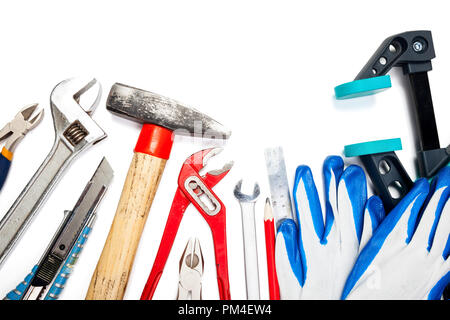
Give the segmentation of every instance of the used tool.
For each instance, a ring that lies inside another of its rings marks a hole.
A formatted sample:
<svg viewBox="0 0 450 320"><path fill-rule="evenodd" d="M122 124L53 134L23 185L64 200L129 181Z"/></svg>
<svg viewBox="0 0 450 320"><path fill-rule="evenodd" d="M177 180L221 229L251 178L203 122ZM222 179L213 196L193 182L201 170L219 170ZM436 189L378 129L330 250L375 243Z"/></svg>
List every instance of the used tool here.
<svg viewBox="0 0 450 320"><path fill-rule="evenodd" d="M96 210L113 178L113 172L107 160L104 157L93 176L86 186L75 206L72 211L65 211L64 219L41 259L39 263L35 266L30 274L15 289L8 293L5 299L10 300L56 300L61 293L67 280L71 274L74 266L88 237L96 217Z"/></svg>
<svg viewBox="0 0 450 320"><path fill-rule="evenodd" d="M228 163L221 169L211 171L202 176L198 173L206 166L207 161L222 150L218 148L213 148L200 151L190 156L183 164L178 180L178 188L176 192L156 257L150 274L141 296L141 300L148 300L152 298L155 291L171 249L184 213L191 202L204 218L211 228L214 246L217 276L220 298L222 300L230 300L227 254L226 227L226 209L222 202L212 190L215 185L223 179L232 167L232 162Z"/></svg>
<svg viewBox="0 0 450 320"><path fill-rule="evenodd" d="M419 172L422 177L430 178L436 174L440 169L448 164L450 160L450 145L446 148L441 148L439 140L428 76L427 72L432 70L431 60L435 58L435 54L432 36L430 31L411 31L394 35L384 40L383 42L356 77L355 81L341 85L335 88L336 97L340 99L351 98L363 94L369 94L391 85L388 73L392 67L402 67L403 73L409 77L410 89L414 103L415 122L419 145L417 153Z"/></svg>
<svg viewBox="0 0 450 320"><path fill-rule="evenodd" d="M265 151L265 156L271 194L272 204L276 228L278 229L283 220L290 219L296 222L296 219L293 213L292 208L291 199L284 158L282 147L277 147L275 148L267 148Z"/></svg>
<svg viewBox="0 0 450 320"><path fill-rule="evenodd" d="M202 285L201 281L204 269L204 262L199 240L197 238L193 239L191 238L188 242L180 260L179 282L177 300L202 300Z"/></svg>
<svg viewBox="0 0 450 320"><path fill-rule="evenodd" d="M380 140L349 145L345 146L344 153L346 157L352 157L359 156L374 186L376 192L382 200L386 211L388 214L411 189L414 184L394 151L402 149L401 139L394 139Z"/></svg>
<svg viewBox="0 0 450 320"><path fill-rule="evenodd" d="M410 192L405 196L400 204L378 226L355 261L341 293L341 299L372 300L442 300L443 292L446 286L450 285L450 264L448 259L449 249L450 219L450 167L443 167L430 184L427 179L421 178L417 180Z"/></svg>
<svg viewBox="0 0 450 320"><path fill-rule="evenodd" d="M91 117L99 101L101 93L100 84L93 78L73 78L62 81L54 88L51 94L50 101L55 130L55 142L49 154L6 214L0 222L0 264L2 263L51 192L64 171L75 156L92 145L106 138L106 134L95 122ZM88 91L95 91L96 95L90 95L91 99L80 102L80 98Z"/></svg>
<svg viewBox="0 0 450 320"><path fill-rule="evenodd" d="M225 128L214 120L201 113L186 107L175 101L150 92L134 88L121 84L115 84L111 89L107 102L107 109L119 115L133 119L144 124L134 151L134 155L125 182L122 193L110 231L89 288L86 299L122 299L124 295L134 258L147 217L167 160L169 157L175 133L194 134L198 133L208 137L227 138L229 133Z"/></svg>
<svg viewBox="0 0 450 320"><path fill-rule="evenodd" d="M234 195L239 202L241 209L244 246L244 257L246 281L247 297L248 300L260 300L259 274L257 244L255 220L255 204L260 194L260 189L257 183L254 184L253 194L245 194L241 191L242 187L242 179L236 185L234 191Z"/></svg>
<svg viewBox="0 0 450 320"><path fill-rule="evenodd" d="M38 105L39 104L31 104L21 109L19 113L17 113L13 120L5 125L0 131L0 140L7 139L0 155L0 191L3 186L9 171L14 149L18 143L27 133L38 125L42 119L45 110L42 110L35 115L31 120L31 118Z"/></svg>
<svg viewBox="0 0 450 320"><path fill-rule="evenodd" d="M404 75L409 76L410 88L410 93L414 102L415 123L418 143L417 158L419 173L421 177L431 178L443 167L450 163L450 144L445 148L441 148L438 133L428 75L428 71L432 70L431 60L435 58L434 46L431 31L415 30L394 35L385 39L356 77L354 81L335 87L336 99L344 99L362 95L375 93L379 89L390 87L390 76L386 74L394 67L402 67Z"/></svg>
<svg viewBox="0 0 450 320"><path fill-rule="evenodd" d="M269 292L269 296L270 300L280 300L280 296L278 280L276 272L275 255L275 231L274 220L271 205L268 197L266 200L264 211L264 218L265 240L266 247L267 265L268 272Z"/></svg>

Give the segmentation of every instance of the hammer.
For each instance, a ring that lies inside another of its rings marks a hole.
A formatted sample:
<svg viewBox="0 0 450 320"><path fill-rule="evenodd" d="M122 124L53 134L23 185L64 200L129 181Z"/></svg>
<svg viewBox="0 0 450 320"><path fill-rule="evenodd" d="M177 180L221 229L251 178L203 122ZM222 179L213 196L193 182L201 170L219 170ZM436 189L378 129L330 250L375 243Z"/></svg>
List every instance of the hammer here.
<svg viewBox="0 0 450 320"><path fill-rule="evenodd" d="M108 97L106 105L107 109L119 115L144 123L135 148L133 158L129 168L115 216L104 247L95 270L86 296L87 300L118 300L123 299L132 265L143 229L158 186L171 150L175 134L195 135L200 134L204 137L227 139L231 134L219 123L204 114L183 105L176 101L151 92L116 83L112 87Z"/></svg>

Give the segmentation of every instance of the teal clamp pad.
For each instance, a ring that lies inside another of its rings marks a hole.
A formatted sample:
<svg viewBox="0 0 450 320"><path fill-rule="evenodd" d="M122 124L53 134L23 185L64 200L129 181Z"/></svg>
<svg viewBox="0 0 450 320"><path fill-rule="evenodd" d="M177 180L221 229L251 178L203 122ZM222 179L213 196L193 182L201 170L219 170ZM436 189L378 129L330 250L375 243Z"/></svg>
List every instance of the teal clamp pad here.
<svg viewBox="0 0 450 320"><path fill-rule="evenodd" d="M28 287L35 274L36 270L37 272L38 265L35 265L32 270L25 278L15 289L11 291L6 295L5 300L21 300L23 295L25 291Z"/></svg>
<svg viewBox="0 0 450 320"><path fill-rule="evenodd" d="M67 281L71 274L80 254L83 247L88 238L88 236L92 228L87 226L86 226L81 233L69 254L63 267L62 267L53 284L46 296L44 300L57 300L62 292Z"/></svg>
<svg viewBox="0 0 450 320"><path fill-rule="evenodd" d="M344 155L347 157L355 157L360 156L380 153L391 152L399 150L402 150L402 144L400 138L395 138L393 139L389 139L366 142L348 145L344 146Z"/></svg>
<svg viewBox="0 0 450 320"><path fill-rule="evenodd" d="M374 94L391 87L391 80L389 75L385 75L381 76L375 77L365 79L357 80L339 85L334 88L335 94L336 99L340 100L344 99L348 99L370 95Z"/></svg>

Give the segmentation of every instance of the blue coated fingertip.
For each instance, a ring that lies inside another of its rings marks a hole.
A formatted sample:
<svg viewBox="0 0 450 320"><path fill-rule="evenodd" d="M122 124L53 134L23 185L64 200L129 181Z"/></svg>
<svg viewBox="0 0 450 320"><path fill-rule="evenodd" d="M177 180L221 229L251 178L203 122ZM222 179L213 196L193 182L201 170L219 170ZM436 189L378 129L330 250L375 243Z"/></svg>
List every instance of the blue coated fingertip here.
<svg viewBox="0 0 450 320"><path fill-rule="evenodd" d="M347 157L354 157L372 154L382 153L395 151L402 150L402 144L400 138L396 138L392 139L389 139L366 142L347 145L344 148L344 155Z"/></svg>
<svg viewBox="0 0 450 320"><path fill-rule="evenodd" d="M335 181L337 186L337 184L344 169L344 162L342 158L342 157L334 155L330 156L328 156L325 160L323 166L323 173L325 181L330 181L331 179L331 172L333 172L336 180ZM328 184L325 185L328 186Z"/></svg>
<svg viewBox="0 0 450 320"><path fill-rule="evenodd" d="M364 79L357 80L339 85L334 88L335 94L336 99L340 100L344 99L348 99L370 95L374 94L391 87L391 81L389 75L380 76Z"/></svg>
<svg viewBox="0 0 450 320"><path fill-rule="evenodd" d="M311 170L308 166L301 166L297 167L294 184L293 191L293 195L296 213L300 225L302 223L301 218L298 210L299 206L299 201L307 199L297 199L297 193L300 182L304 185L312 218L314 229L320 243L327 240L324 237L324 230L325 230L321 206L319 197L313 177Z"/></svg>
<svg viewBox="0 0 450 320"><path fill-rule="evenodd" d="M363 224L364 211L367 199L367 184L365 174L362 168L356 165L349 165L343 173L340 180L345 182L349 197L352 204L353 213L353 217L355 225L355 230L359 242L361 240Z"/></svg>
<svg viewBox="0 0 450 320"><path fill-rule="evenodd" d="M305 257L303 248L298 242L300 230L297 227L296 223L291 219L285 219L281 224L279 228L278 233L282 234L284 239L286 250L290 264L291 268L297 279L300 285L303 286L305 282L306 269L304 273L303 268Z"/></svg>
<svg viewBox="0 0 450 320"><path fill-rule="evenodd" d="M334 219L334 213L330 201L330 183L333 176L335 180L334 182L337 188L340 178L344 170L344 163L343 159L339 156L328 156L325 160L323 166L323 174L325 193L325 229L323 238L322 242L326 243L326 239L333 225Z"/></svg>
<svg viewBox="0 0 450 320"><path fill-rule="evenodd" d="M446 166L441 169L440 170L437 175L437 186L436 184L437 189L439 189L443 187L449 187L450 185L450 166Z"/></svg>

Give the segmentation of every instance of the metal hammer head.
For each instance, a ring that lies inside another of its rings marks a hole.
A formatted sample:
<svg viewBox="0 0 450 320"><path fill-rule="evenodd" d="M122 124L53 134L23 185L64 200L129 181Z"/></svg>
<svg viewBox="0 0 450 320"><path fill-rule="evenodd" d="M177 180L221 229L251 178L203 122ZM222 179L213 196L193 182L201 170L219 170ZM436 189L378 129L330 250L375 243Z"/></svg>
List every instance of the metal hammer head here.
<svg viewBox="0 0 450 320"><path fill-rule="evenodd" d="M202 113L192 108L183 105L176 101L154 93L135 88L122 84L117 83L112 86L106 103L107 109L121 116L143 123L148 123L160 126L173 131L178 134L198 136L200 135L205 138L213 138L226 139L232 134L225 127L213 119Z"/></svg>

